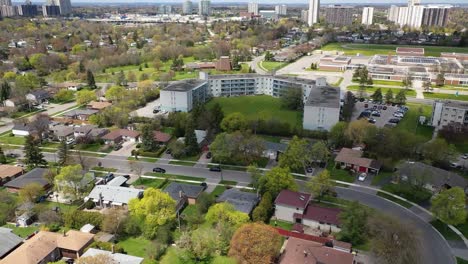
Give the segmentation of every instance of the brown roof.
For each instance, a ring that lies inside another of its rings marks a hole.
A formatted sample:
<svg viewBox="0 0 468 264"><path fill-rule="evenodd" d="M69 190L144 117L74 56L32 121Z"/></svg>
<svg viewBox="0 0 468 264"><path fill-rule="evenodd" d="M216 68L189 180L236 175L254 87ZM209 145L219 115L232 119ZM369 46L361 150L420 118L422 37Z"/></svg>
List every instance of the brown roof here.
<svg viewBox="0 0 468 264"><path fill-rule="evenodd" d="M2 260L1 264L37 264L45 258L52 252L58 248L73 251L80 251L92 241L94 236L93 234L71 230L66 233L65 237L63 234L44 231L41 231L23 244Z"/></svg>
<svg viewBox="0 0 468 264"><path fill-rule="evenodd" d="M160 131L155 131L153 132L154 136L154 140L158 142L162 142L164 143L168 142L171 138L171 135L166 133L164 133Z"/></svg>
<svg viewBox="0 0 468 264"><path fill-rule="evenodd" d="M90 102L87 106L87 107L92 109L101 110L106 108L112 105L112 103L108 102L101 102L94 101Z"/></svg>
<svg viewBox="0 0 468 264"><path fill-rule="evenodd" d="M300 263L315 264L352 264L354 260L352 253L345 252L328 247L316 242L304 240L298 238L290 237L287 242L284 252L280 259L280 264L296 264Z"/></svg>
<svg viewBox="0 0 468 264"><path fill-rule="evenodd" d="M322 222L328 224L332 224L338 226L340 225L339 215L342 211L341 209L337 208L330 208L322 207L311 204L309 204L306 209L303 215L299 217L304 219L315 220L313 221Z"/></svg>
<svg viewBox="0 0 468 264"><path fill-rule="evenodd" d="M122 136L135 138L139 137L140 133L136 131L125 129L118 129L113 131L103 136L102 139L107 140L115 140Z"/></svg>
<svg viewBox="0 0 468 264"><path fill-rule="evenodd" d="M364 158L362 158L363 152L359 150L355 150L347 148L342 148L340 152L338 154L335 159L335 162L341 162L351 164L368 168L379 169L380 169L380 163L372 159Z"/></svg>
<svg viewBox="0 0 468 264"><path fill-rule="evenodd" d="M21 174L23 171L21 167L10 165L0 165L0 177L1 179L9 177L12 177Z"/></svg>
<svg viewBox="0 0 468 264"><path fill-rule="evenodd" d="M275 200L275 204L278 205L284 205L297 208L302 208L302 209L306 208L307 205L310 199L311 195L306 193L296 192L289 190L282 190Z"/></svg>
<svg viewBox="0 0 468 264"><path fill-rule="evenodd" d="M230 71L232 69L231 66L231 62L229 58L230 57L224 56L223 57L219 57L221 58L216 62L216 69L222 71Z"/></svg>

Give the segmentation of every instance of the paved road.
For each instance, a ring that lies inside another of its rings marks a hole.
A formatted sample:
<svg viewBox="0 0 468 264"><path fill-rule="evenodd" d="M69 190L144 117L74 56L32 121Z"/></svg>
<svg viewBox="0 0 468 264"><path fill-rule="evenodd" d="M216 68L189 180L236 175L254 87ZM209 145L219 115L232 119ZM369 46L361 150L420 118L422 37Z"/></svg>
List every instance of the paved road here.
<svg viewBox="0 0 468 264"><path fill-rule="evenodd" d="M414 211L414 213L401 206L375 195L374 192L369 192L360 187L346 188L337 187L338 197L348 200L354 200L385 213L394 216L403 221L406 221L414 226L419 232L422 251L423 263L428 264L448 264L455 263L455 261L450 248L444 239L428 224L423 212ZM201 177L206 178L206 183L217 183L221 179L221 173L209 171L209 169L165 164L158 164L157 166L166 169L167 173L171 174ZM126 158L117 156L108 155L106 158L96 158L96 164L99 159L103 167L115 168L124 173L131 173ZM225 180L230 180L237 181L239 185L247 185L252 180L247 172L224 170L222 175ZM145 162L141 161L144 167L144 172L150 172L156 165L155 163ZM55 154L45 153L46 159L53 161ZM421 218L415 215L421 215Z"/></svg>
<svg viewBox="0 0 468 264"><path fill-rule="evenodd" d="M250 62L249 63L250 67L255 70L256 73L259 74L265 75L269 73L258 66L259 62L264 60L264 55L256 57Z"/></svg>

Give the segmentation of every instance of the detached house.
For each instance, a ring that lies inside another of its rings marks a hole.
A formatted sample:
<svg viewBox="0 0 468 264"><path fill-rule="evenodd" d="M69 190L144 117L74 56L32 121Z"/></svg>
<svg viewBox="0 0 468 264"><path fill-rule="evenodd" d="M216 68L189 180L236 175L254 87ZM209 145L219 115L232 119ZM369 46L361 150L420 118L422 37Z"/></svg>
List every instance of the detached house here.
<svg viewBox="0 0 468 264"><path fill-rule="evenodd" d="M93 101L87 104L87 109L95 110L100 111L101 111L108 107L112 106L112 103L110 102L101 102Z"/></svg>
<svg viewBox="0 0 468 264"><path fill-rule="evenodd" d="M77 109L79 110L74 110L64 113L63 116L67 118L78 120L87 121L91 115L93 115L99 112L98 110L84 109Z"/></svg>
<svg viewBox="0 0 468 264"><path fill-rule="evenodd" d="M140 133L136 131L132 130L124 129L118 129L113 131L112 131L102 137L106 144L118 144L122 142L123 141L138 142L140 139Z"/></svg>
<svg viewBox="0 0 468 264"><path fill-rule="evenodd" d="M363 152L360 150L351 149L347 148L342 148L338 154L335 159L335 163L345 169L349 169L358 172L369 173L373 173L378 174L380 170L382 165L379 161L367 158L363 158Z"/></svg>
<svg viewBox="0 0 468 264"><path fill-rule="evenodd" d="M195 185L173 182L172 181L163 191L167 193L176 201L176 212L178 212L185 207L186 204L195 204L197 199L203 191L204 191L205 187L200 185Z"/></svg>
<svg viewBox="0 0 468 264"><path fill-rule="evenodd" d="M161 145L163 145L167 144L170 140L172 136L170 134L164 133L160 131L155 131L153 132L154 136L154 141Z"/></svg>
<svg viewBox="0 0 468 264"><path fill-rule="evenodd" d="M294 214L298 213L302 214L306 208L310 200L311 196L310 194L291 191L289 190L282 190L275 200L275 214L276 218L282 220L290 222L295 222Z"/></svg>
<svg viewBox="0 0 468 264"><path fill-rule="evenodd" d="M34 90L26 95L26 100L34 104L41 104L47 102L47 100L51 97L49 92L45 90Z"/></svg>
<svg viewBox="0 0 468 264"><path fill-rule="evenodd" d="M49 128L51 134L52 140L59 141L66 141L74 138L74 131L73 127L69 126L61 125L62 124L58 124L51 126L50 129Z"/></svg>
<svg viewBox="0 0 468 264"><path fill-rule="evenodd" d="M34 130L29 124L25 123L15 123L12 129L12 134L15 136L27 136L34 132Z"/></svg>

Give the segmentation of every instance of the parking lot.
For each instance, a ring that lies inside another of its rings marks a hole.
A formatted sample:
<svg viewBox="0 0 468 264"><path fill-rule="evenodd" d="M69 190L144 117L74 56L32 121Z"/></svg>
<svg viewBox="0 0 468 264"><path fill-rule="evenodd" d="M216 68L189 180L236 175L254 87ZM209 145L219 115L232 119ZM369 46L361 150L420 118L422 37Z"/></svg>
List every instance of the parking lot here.
<svg viewBox="0 0 468 264"><path fill-rule="evenodd" d="M395 119L394 113L399 110L398 106L394 106L382 104L378 104L365 101L366 102L356 102L355 109L352 116L352 120L356 120L360 117L362 112L368 109L367 111L371 112L370 109L374 109L374 111L379 113L375 115L369 112L369 117L363 116L365 117L361 117L365 119L371 118L375 120L374 124L378 127L383 127L388 124L391 119Z"/></svg>

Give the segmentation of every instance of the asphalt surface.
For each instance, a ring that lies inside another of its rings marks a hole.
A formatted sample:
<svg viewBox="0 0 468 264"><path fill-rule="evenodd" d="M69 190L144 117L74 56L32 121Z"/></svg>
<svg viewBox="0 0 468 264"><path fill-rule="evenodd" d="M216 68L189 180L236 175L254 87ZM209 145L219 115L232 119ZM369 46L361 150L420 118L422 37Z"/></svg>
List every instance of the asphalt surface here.
<svg viewBox="0 0 468 264"><path fill-rule="evenodd" d="M336 187L338 197L347 200L358 201L363 204L395 217L410 224L417 229L420 236L422 263L429 264L447 264L456 263L452 253L451 249L445 240L431 226L424 217L420 217L411 211L399 205L382 198L363 188L358 187L348 188ZM143 172L150 172L155 167L160 167L165 169L168 174L182 175L206 178L206 183L218 183L222 176L224 180L232 180L238 182L238 185L245 186L250 183L251 177L245 172L240 171L224 170L221 172L212 172L208 169L167 164L159 164L148 162L140 161L144 168ZM131 173L127 159L123 157L109 155L104 158L94 158L95 164L100 161L103 167L115 168L122 173ZM44 153L47 160L54 161L57 155L50 153Z"/></svg>

